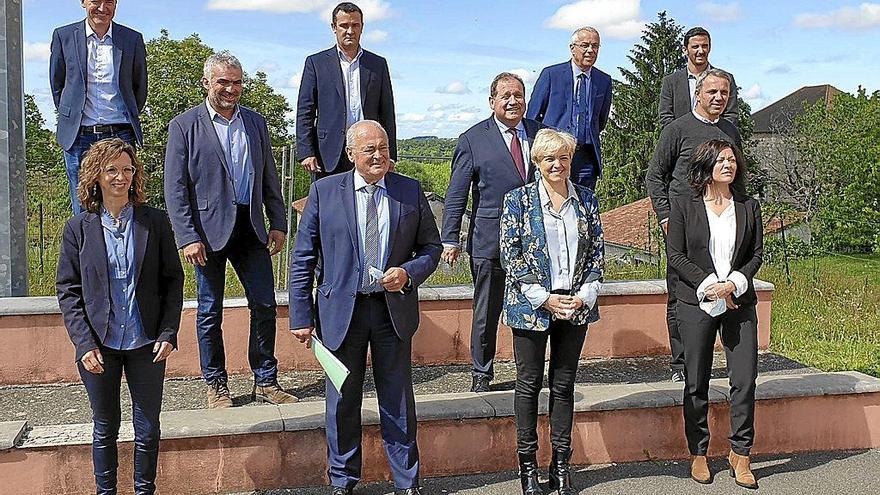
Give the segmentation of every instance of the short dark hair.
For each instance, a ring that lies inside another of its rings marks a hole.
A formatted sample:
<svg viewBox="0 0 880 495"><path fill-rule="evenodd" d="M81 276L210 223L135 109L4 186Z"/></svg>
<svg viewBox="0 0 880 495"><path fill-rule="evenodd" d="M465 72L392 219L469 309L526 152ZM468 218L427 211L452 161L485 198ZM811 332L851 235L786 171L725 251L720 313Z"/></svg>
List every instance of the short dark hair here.
<svg viewBox="0 0 880 495"><path fill-rule="evenodd" d="M684 35L683 42L683 46L686 47L688 46L689 39L696 36L706 36L711 43L711 37L709 33L705 28L698 26L690 29Z"/></svg>
<svg viewBox="0 0 880 495"><path fill-rule="evenodd" d="M523 89L523 92L525 92L525 87L524 83L522 79L519 75L509 72L502 72L495 77L492 82L490 86L490 97L494 97L496 95L497 87L498 83L504 80L515 80L519 82Z"/></svg>
<svg viewBox="0 0 880 495"><path fill-rule="evenodd" d="M350 14L356 12L360 15L362 23L363 21L363 13L361 9L355 4L351 2L342 2L337 5L333 10L331 16L331 25L335 27L335 23L337 15L340 11Z"/></svg>
<svg viewBox="0 0 880 495"><path fill-rule="evenodd" d="M746 162L741 152L737 146L727 140L719 139L712 139L701 144L696 148L691 156L688 171L688 181L695 192L701 196L705 193L706 188L712 181L714 167L718 157L723 150L729 148L733 151L737 164L734 179L736 183L746 171Z"/></svg>

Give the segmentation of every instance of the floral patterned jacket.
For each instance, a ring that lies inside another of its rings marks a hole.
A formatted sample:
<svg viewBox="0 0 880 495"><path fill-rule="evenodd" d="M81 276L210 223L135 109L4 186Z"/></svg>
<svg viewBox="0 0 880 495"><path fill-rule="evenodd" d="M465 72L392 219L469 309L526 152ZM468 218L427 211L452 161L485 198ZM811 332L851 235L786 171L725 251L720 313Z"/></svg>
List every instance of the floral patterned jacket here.
<svg viewBox="0 0 880 495"><path fill-rule="evenodd" d="M506 272L503 322L512 328L542 331L549 329L551 314L544 306L534 309L521 291L521 284L541 283L549 293L551 281L549 254L546 243L542 209L538 189L542 182L538 180L513 190L505 195L501 219L500 240L501 263ZM579 241L572 288L576 291L582 284L603 279L604 263L604 241L597 200L590 189L574 184L578 197L577 206ZM575 312L571 319L572 323L581 325L597 321L599 317L598 302L590 311L583 308Z"/></svg>

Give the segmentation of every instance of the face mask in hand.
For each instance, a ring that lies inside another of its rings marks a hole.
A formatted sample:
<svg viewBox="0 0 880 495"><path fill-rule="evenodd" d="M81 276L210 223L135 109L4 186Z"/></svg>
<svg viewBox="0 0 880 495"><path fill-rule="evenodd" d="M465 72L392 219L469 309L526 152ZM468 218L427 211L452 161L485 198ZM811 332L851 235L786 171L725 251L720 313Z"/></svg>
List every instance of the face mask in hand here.
<svg viewBox="0 0 880 495"><path fill-rule="evenodd" d="M724 299L718 299L714 301L704 301L699 303L700 308L709 315L713 317L719 316L725 312L727 308L726 303Z"/></svg>

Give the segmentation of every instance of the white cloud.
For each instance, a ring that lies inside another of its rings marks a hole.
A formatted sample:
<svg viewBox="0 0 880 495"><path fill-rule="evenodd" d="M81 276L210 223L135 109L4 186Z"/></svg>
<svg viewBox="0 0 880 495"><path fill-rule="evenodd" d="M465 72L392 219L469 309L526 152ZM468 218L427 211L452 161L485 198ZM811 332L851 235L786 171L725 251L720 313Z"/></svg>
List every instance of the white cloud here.
<svg viewBox="0 0 880 495"><path fill-rule="evenodd" d="M589 25L594 27L599 31L601 36L606 36L612 38L627 39L639 36L646 23L639 19L640 13L640 0L581 0L576 2L563 5L549 18L544 21L544 27L573 31L578 28Z"/></svg>
<svg viewBox="0 0 880 495"><path fill-rule="evenodd" d="M470 94L471 92L467 85L460 81L454 81L444 87L438 87L435 92L443 94L452 94L459 95Z"/></svg>
<svg viewBox="0 0 880 495"><path fill-rule="evenodd" d="M447 119L450 122L473 122L478 118L478 114L475 112L459 112L449 115Z"/></svg>
<svg viewBox="0 0 880 495"><path fill-rule="evenodd" d="M281 82L280 87L285 88L294 89L298 89L301 83L302 76L302 72L297 72L292 75L288 79Z"/></svg>
<svg viewBox="0 0 880 495"><path fill-rule="evenodd" d="M508 71L521 77L526 84L530 84L536 81L539 74L535 71L523 68L518 68L516 69L512 69Z"/></svg>
<svg viewBox="0 0 880 495"><path fill-rule="evenodd" d="M742 94L742 98L746 100L761 100L765 98L762 89L758 83L755 83L747 90Z"/></svg>
<svg viewBox="0 0 880 495"><path fill-rule="evenodd" d="M742 16L742 12L738 2L727 3L727 4L708 2L704 2L697 5L697 9L701 16L706 19L715 23L733 22L739 20Z"/></svg>
<svg viewBox="0 0 880 495"><path fill-rule="evenodd" d="M406 113L398 117L398 122L423 122L427 119L427 115L420 113Z"/></svg>
<svg viewBox="0 0 880 495"><path fill-rule="evenodd" d="M371 30L366 32L363 36L363 41L371 43L379 43L387 41L388 37L388 32L383 30Z"/></svg>
<svg viewBox="0 0 880 495"><path fill-rule="evenodd" d="M277 63L270 61L263 61L258 67L257 65L256 71L260 71L266 73L272 73L277 71L281 68Z"/></svg>
<svg viewBox="0 0 880 495"><path fill-rule="evenodd" d="M51 51L49 43L39 43L24 42L24 57L26 61L49 61Z"/></svg>
<svg viewBox="0 0 880 495"><path fill-rule="evenodd" d="M323 19L329 21L333 9L337 4L337 0L208 0L205 6L208 10L257 11L276 13L316 13ZM377 21L388 17L391 13L390 4L381 0L360 0L356 3L364 13L365 22Z"/></svg>
<svg viewBox="0 0 880 495"><path fill-rule="evenodd" d="M852 7L844 7L837 10L821 13L806 13L795 16L794 25L805 28L834 28L846 30L863 30L880 27L880 4L867 2L861 4L858 8Z"/></svg>

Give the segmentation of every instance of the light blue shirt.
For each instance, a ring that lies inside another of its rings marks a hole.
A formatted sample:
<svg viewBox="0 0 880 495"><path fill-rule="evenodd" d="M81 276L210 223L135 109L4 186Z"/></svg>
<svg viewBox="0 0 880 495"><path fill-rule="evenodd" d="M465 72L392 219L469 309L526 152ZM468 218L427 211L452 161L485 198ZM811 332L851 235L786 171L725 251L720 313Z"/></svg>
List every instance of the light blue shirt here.
<svg viewBox="0 0 880 495"><path fill-rule="evenodd" d="M231 120L226 119L214 110L210 103L206 101L207 108L232 176L236 204L246 205L250 203L254 171L249 151L249 144L248 137L240 110L237 105Z"/></svg>
<svg viewBox="0 0 880 495"><path fill-rule="evenodd" d="M346 102L346 130L355 123L363 119L360 84L360 59L363 52L361 47L354 59L349 60L346 54L337 46L337 52L339 56L340 66L342 71Z"/></svg>
<svg viewBox="0 0 880 495"><path fill-rule="evenodd" d="M389 253L388 249L390 222L389 202L384 177L375 183L379 187L371 199L366 189L367 183L361 175L353 170L356 210L359 235L359 262L362 272L370 268L364 266L366 234L366 218L368 201L372 200L376 202L378 217L379 245L379 253L380 266L375 267L384 272Z"/></svg>
<svg viewBox="0 0 880 495"><path fill-rule="evenodd" d="M522 150L523 158L523 163L526 169L525 172L528 174L529 165L531 161L530 156L530 146L523 122L521 119L518 124L515 126ZM512 139L512 135L508 131L509 127L500 121L497 117L493 117L506 143L508 150L510 150Z"/></svg>
<svg viewBox="0 0 880 495"><path fill-rule="evenodd" d="M572 60L571 64L573 76L574 84L572 111L572 128L574 132L574 136L578 137L578 127L579 123L577 111L580 92L585 90L586 94L586 108L584 112L584 122L587 127L587 143L590 143L592 138L591 134L590 123L592 112L591 77L592 66L586 71L582 71ZM580 88L580 74L586 74L584 87Z"/></svg>
<svg viewBox="0 0 880 495"><path fill-rule="evenodd" d="M113 218L103 207L101 211L101 220L108 259L108 266L110 302L109 329L103 345L110 348L120 350L131 350L145 346L154 342L146 336L141 319L138 305L135 295L136 284L135 275L135 233L136 225L133 221L133 208L128 204L120 213L118 220Z"/></svg>
<svg viewBox="0 0 880 495"><path fill-rule="evenodd" d="M104 37L100 39L86 20L85 25L85 31L87 51L86 96L83 111L82 126L114 124L126 124L130 123L125 104L119 90L118 75L118 69L115 65L114 56L114 48L112 36L113 22Z"/></svg>

